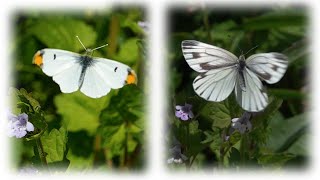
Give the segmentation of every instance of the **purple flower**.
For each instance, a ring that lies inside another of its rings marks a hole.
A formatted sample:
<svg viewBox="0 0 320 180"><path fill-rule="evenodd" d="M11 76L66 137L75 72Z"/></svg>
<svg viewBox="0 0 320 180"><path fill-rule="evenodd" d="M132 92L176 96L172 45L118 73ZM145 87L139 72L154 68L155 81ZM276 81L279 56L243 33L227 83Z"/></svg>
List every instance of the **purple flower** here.
<svg viewBox="0 0 320 180"><path fill-rule="evenodd" d="M191 112L192 105L186 103L185 106L183 106L177 105L176 108L175 116L178 118L180 118L180 119L185 121L189 119L194 117L194 115L192 111Z"/></svg>
<svg viewBox="0 0 320 180"><path fill-rule="evenodd" d="M250 131L252 129L252 125L250 121L248 119L242 118L234 118L231 120L232 124L231 122L231 127L233 130L237 130L242 134L243 134L247 131Z"/></svg>
<svg viewBox="0 0 320 180"><path fill-rule="evenodd" d="M11 137L15 136L16 138L20 138L24 137L27 133L27 132L34 131L34 127L32 123L28 122L28 115L25 113L23 113L17 116L11 113L8 113L8 121L9 119L8 126L8 136Z"/></svg>

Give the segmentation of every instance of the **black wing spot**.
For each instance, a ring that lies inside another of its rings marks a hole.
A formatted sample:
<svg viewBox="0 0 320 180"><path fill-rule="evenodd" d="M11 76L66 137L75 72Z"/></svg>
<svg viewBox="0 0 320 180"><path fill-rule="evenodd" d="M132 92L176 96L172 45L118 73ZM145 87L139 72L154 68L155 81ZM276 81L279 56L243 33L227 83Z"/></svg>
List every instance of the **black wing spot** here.
<svg viewBox="0 0 320 180"><path fill-rule="evenodd" d="M116 72L118 67L115 67L114 72Z"/></svg>
<svg viewBox="0 0 320 180"><path fill-rule="evenodd" d="M56 58L56 54L54 54L54 61Z"/></svg>

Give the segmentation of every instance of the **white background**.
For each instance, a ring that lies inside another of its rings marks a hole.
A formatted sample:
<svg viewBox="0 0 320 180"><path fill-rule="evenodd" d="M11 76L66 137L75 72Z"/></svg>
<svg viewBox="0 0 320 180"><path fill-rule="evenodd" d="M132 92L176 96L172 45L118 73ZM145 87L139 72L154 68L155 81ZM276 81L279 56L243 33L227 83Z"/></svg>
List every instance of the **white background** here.
<svg viewBox="0 0 320 180"><path fill-rule="evenodd" d="M310 95L310 102L313 111L310 116L312 123L312 138L310 147L312 154L310 159L311 163L305 171L260 171L250 170L239 172L230 171L205 173L200 171L188 173L183 171L175 172L168 172L165 167L166 163L164 155L165 146L163 137L164 129L165 113L164 108L166 96L165 88L166 76L166 64L164 63L166 59L166 29L167 25L166 20L166 10L173 5L197 4L200 1L177 1L169 0L165 1L119 0L116 1L106 0L7 0L2 0L0 7L0 35L1 39L0 58L0 87L0 107L1 111L0 122L1 126L0 133L0 179L19 179L24 178L41 179L45 178L54 179L60 178L67 179L73 178L88 179L131 179L135 178L156 179L194 179L198 178L205 179L254 179L258 178L269 179L320 179L319 154L320 154L319 143L320 114L319 105L319 90L320 64L319 51L320 53L319 34L320 30L319 25L320 21L319 8L320 1L305 0L287 1L274 0L230 1L214 0L205 2L214 5L220 5L233 7L242 6L259 6L279 4L284 6L294 4L303 4L309 6L310 28L309 36L310 40L311 64L310 68L312 93ZM147 8L148 21L150 22L150 56L149 61L152 61L152 65L149 71L151 78L149 83L151 96L148 101L150 109L148 113L147 141L148 145L147 148L148 153L146 170L135 174L130 173L112 172L103 174L89 173L84 174L80 172L76 173L47 175L18 175L9 170L8 159L9 150L6 135L4 128L6 120L6 116L4 112L6 108L5 96L7 91L8 81L14 79L14 77L8 77L8 67L10 67L10 53L12 53L11 30L12 21L11 16L14 11L23 9L27 10L34 9L40 10L49 9L62 9L67 11L72 9L87 8L99 9L121 4L126 5L135 4L142 5Z"/></svg>

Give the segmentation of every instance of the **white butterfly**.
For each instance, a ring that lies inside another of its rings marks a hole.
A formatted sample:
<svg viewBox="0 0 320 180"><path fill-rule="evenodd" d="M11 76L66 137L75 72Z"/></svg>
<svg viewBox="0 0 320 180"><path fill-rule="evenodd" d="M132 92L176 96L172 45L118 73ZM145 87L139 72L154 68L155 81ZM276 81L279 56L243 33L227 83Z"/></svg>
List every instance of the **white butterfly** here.
<svg viewBox="0 0 320 180"><path fill-rule="evenodd" d="M127 84L136 83L137 79L134 71L128 66L119 62L103 58L92 57L92 52L97 49L98 49L107 45L104 45L94 49L86 49L78 37L76 36L86 51L86 55L82 55L75 53L58 49L44 49L37 51L33 58L33 63L41 67L43 72L47 75L52 77L55 82L59 84L60 88L63 93L70 93L79 90L86 95L93 98L98 98L104 96L112 89L117 89L122 87Z"/></svg>
<svg viewBox="0 0 320 180"><path fill-rule="evenodd" d="M283 76L286 71L288 64L288 58L284 55L280 53L263 53L255 54L246 59L243 54L238 58L233 54L221 48L193 40L182 41L182 49L184 57L191 68L200 73L193 82L193 86L196 93L201 97L209 101L219 102L225 100L235 88L235 94L237 101L244 110L251 112L257 112L263 110L268 104L268 97L265 91L261 80L263 80L270 84L278 82Z"/></svg>

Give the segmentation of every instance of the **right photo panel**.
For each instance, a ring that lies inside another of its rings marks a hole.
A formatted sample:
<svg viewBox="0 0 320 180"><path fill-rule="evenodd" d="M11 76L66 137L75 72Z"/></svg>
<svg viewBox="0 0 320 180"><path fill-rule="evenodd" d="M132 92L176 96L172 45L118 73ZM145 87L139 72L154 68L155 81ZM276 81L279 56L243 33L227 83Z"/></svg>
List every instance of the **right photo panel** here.
<svg viewBox="0 0 320 180"><path fill-rule="evenodd" d="M298 5L278 6L240 6L234 5L230 7L219 5L201 3L179 6L170 6L167 11L168 37L168 70L169 74L168 83L167 102L168 116L166 122L166 158L168 170L197 171L210 171L232 169L239 171L243 169L273 170L302 170L307 168L310 163L310 120L309 116L310 106L308 95L310 94L309 59L310 53L308 49L310 34L308 7Z"/></svg>

